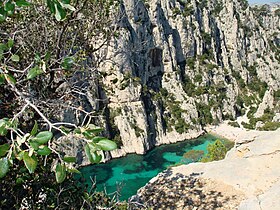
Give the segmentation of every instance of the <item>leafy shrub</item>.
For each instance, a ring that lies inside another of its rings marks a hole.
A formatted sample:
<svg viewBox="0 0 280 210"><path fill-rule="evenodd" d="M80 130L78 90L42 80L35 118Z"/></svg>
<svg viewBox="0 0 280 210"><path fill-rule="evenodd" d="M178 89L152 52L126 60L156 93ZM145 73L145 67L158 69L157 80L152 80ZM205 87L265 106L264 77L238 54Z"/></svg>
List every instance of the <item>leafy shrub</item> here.
<svg viewBox="0 0 280 210"><path fill-rule="evenodd" d="M248 111L247 116L249 119L253 118L253 115L256 113L257 109L256 107L251 106L249 112Z"/></svg>
<svg viewBox="0 0 280 210"><path fill-rule="evenodd" d="M227 123L230 124L228 125L235 127L239 127L241 126L237 123L239 122L234 121L231 121Z"/></svg>
<svg viewBox="0 0 280 210"><path fill-rule="evenodd" d="M194 9L192 5L188 6L187 5L184 7L183 16L186 17L194 14Z"/></svg>
<svg viewBox="0 0 280 210"><path fill-rule="evenodd" d="M210 106L202 103L197 103L196 105L198 112L199 119L198 119L201 125L211 124L213 122L213 118L211 112L210 113L211 108Z"/></svg>
<svg viewBox="0 0 280 210"><path fill-rule="evenodd" d="M242 124L244 128L249 129L253 129L251 130L255 129L255 126L251 124L243 122L240 124Z"/></svg>
<svg viewBox="0 0 280 210"><path fill-rule="evenodd" d="M194 90L195 95L200 96L204 94L208 93L208 87L204 86L198 86L195 90L195 92Z"/></svg>
<svg viewBox="0 0 280 210"><path fill-rule="evenodd" d="M278 90L274 92L274 96L275 100L280 101L280 90Z"/></svg>
<svg viewBox="0 0 280 210"><path fill-rule="evenodd" d="M260 130L271 131L278 130L276 129L280 128L280 122L267 122L264 124L265 125L261 127Z"/></svg>
<svg viewBox="0 0 280 210"><path fill-rule="evenodd" d="M207 32L202 32L201 35L202 35L202 39L206 44L211 45L211 41L212 37L211 39L211 34L205 33Z"/></svg>
<svg viewBox="0 0 280 210"><path fill-rule="evenodd" d="M194 82L199 83L203 82L202 81L202 75L201 74L197 74L194 79Z"/></svg>
<svg viewBox="0 0 280 210"><path fill-rule="evenodd" d="M214 11L212 11L215 16L219 15L219 14L222 10L224 6L223 5L221 2L216 2L215 6L213 10Z"/></svg>
<svg viewBox="0 0 280 210"><path fill-rule="evenodd" d="M220 160L224 159L227 152L228 151L226 147L222 141L218 139L213 143L207 146L207 150L208 152L206 156L201 159L201 162L208 162Z"/></svg>
<svg viewBox="0 0 280 210"><path fill-rule="evenodd" d="M227 113L223 115L223 119L234 121L235 120L233 116L231 115L233 114L229 114Z"/></svg>
<svg viewBox="0 0 280 210"><path fill-rule="evenodd" d="M97 207L110 208L116 206L116 201L110 198L106 195L104 193L96 192L93 184L92 190L88 190L90 186L85 186L81 184L68 173L67 178L63 183L56 183L56 178L54 174L48 170L52 163L49 158L44 167L44 159L40 158L38 166L34 175L29 173L21 163L17 164L19 168L10 168L9 175L0 180L0 205L2 209L19 209L23 207L27 209L82 209L96 209Z"/></svg>
<svg viewBox="0 0 280 210"><path fill-rule="evenodd" d="M191 57L193 58L188 58L187 61L187 65L190 69L194 69L195 67L195 58Z"/></svg>
<svg viewBox="0 0 280 210"><path fill-rule="evenodd" d="M183 89L186 93L188 96L192 96L195 95L195 91L196 87L194 83L192 83L192 81L187 77L184 81L183 85Z"/></svg>

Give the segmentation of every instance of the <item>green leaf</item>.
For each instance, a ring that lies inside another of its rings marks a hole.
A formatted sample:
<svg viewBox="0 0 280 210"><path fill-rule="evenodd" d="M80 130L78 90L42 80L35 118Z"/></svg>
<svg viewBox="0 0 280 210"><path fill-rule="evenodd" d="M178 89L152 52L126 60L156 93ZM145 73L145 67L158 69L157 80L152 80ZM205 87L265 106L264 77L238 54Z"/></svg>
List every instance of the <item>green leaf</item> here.
<svg viewBox="0 0 280 210"><path fill-rule="evenodd" d="M0 44L0 50L3 51L7 50L7 46L5 44L1 43ZM1 7L0 10L1 12Z"/></svg>
<svg viewBox="0 0 280 210"><path fill-rule="evenodd" d="M86 130L82 133L87 139L91 139L91 141L94 137L95 139L95 135L101 132L102 130L103 132L103 129L92 124L89 124L88 126L84 128Z"/></svg>
<svg viewBox="0 0 280 210"><path fill-rule="evenodd" d="M62 65L61 63L62 68L68 70L73 66L74 62L74 61L72 57L65 57L63 60Z"/></svg>
<svg viewBox="0 0 280 210"><path fill-rule="evenodd" d="M55 173L56 177L56 179L57 183L61 183L65 180L66 176L66 169L65 165L61 165L59 162L56 167Z"/></svg>
<svg viewBox="0 0 280 210"><path fill-rule="evenodd" d="M3 119L1 119L0 122L0 136L5 136L7 133L8 132L6 128L7 124L7 120Z"/></svg>
<svg viewBox="0 0 280 210"><path fill-rule="evenodd" d="M19 160L22 160L25 152L23 151L22 151L15 157Z"/></svg>
<svg viewBox="0 0 280 210"><path fill-rule="evenodd" d="M16 80L12 75L8 74L4 74L6 81L12 83L12 84L16 84Z"/></svg>
<svg viewBox="0 0 280 210"><path fill-rule="evenodd" d="M51 140L53 136L52 132L48 131L43 131L39 133L31 140L38 142L37 143L41 145L46 143L50 140Z"/></svg>
<svg viewBox="0 0 280 210"><path fill-rule="evenodd" d="M36 63L42 62L41 61L41 57L39 53L36 53L34 59Z"/></svg>
<svg viewBox="0 0 280 210"><path fill-rule="evenodd" d="M7 136L5 135L9 132L8 131L5 127L7 126L4 125L2 126L0 126L0 136Z"/></svg>
<svg viewBox="0 0 280 210"><path fill-rule="evenodd" d="M6 3L4 7L4 10L7 11L8 15L12 15L14 12L15 8L15 4L10 1L6 2Z"/></svg>
<svg viewBox="0 0 280 210"><path fill-rule="evenodd" d="M7 125L8 127L16 129L17 128L18 122L15 118L15 120L10 120L6 118Z"/></svg>
<svg viewBox="0 0 280 210"><path fill-rule="evenodd" d="M0 179L4 177L7 173L9 169L9 163L7 158L5 157L6 158L1 158L0 161Z"/></svg>
<svg viewBox="0 0 280 210"><path fill-rule="evenodd" d="M96 151L91 151L89 144L88 143L85 147L85 151L86 155L91 163L99 163L101 161L102 157L101 155L98 155Z"/></svg>
<svg viewBox="0 0 280 210"><path fill-rule="evenodd" d="M0 157L4 156L8 151L10 147L10 144L6 143L7 144L0 145Z"/></svg>
<svg viewBox="0 0 280 210"><path fill-rule="evenodd" d="M62 159L66 162L71 163L76 162L76 157L72 156L66 156Z"/></svg>
<svg viewBox="0 0 280 210"><path fill-rule="evenodd" d="M0 22L1 22L5 21L7 17L7 12L4 10L5 9L0 7Z"/></svg>
<svg viewBox="0 0 280 210"><path fill-rule="evenodd" d="M81 174L81 172L75 168L67 168L67 171L71 173L76 173Z"/></svg>
<svg viewBox="0 0 280 210"><path fill-rule="evenodd" d="M14 44L14 40L13 39L9 39L7 43L8 48L12 48Z"/></svg>
<svg viewBox="0 0 280 210"><path fill-rule="evenodd" d="M75 134L81 134L81 129L79 128L75 128L74 131Z"/></svg>
<svg viewBox="0 0 280 210"><path fill-rule="evenodd" d="M28 152L24 152L23 159L25 165L29 172L30 173L34 173L34 172L36 168L38 163L37 158L33 155L30 157L28 154Z"/></svg>
<svg viewBox="0 0 280 210"><path fill-rule="evenodd" d="M99 133L102 131L103 131L103 129L99 127L94 126L96 125L90 124L86 127L86 130L92 133L98 134Z"/></svg>
<svg viewBox="0 0 280 210"><path fill-rule="evenodd" d="M69 134L72 130L72 129L64 127L65 126L60 126L60 129L67 134Z"/></svg>
<svg viewBox="0 0 280 210"><path fill-rule="evenodd" d="M101 140L97 143L96 144L101 147L102 150L105 151L109 151L113 150L117 148L117 144L116 143L112 141L107 139L108 140Z"/></svg>
<svg viewBox="0 0 280 210"><path fill-rule="evenodd" d="M43 146L43 148L38 147L40 148L37 150L37 152L38 154L44 156L51 154L51 150L46 146Z"/></svg>
<svg viewBox="0 0 280 210"><path fill-rule="evenodd" d="M64 4L70 4L70 0L62 0L60 1Z"/></svg>
<svg viewBox="0 0 280 210"><path fill-rule="evenodd" d="M92 135L92 133L88 131L85 131L82 133L85 138L90 139L94 138L95 137L93 133Z"/></svg>
<svg viewBox="0 0 280 210"><path fill-rule="evenodd" d="M15 62L19 62L20 59L18 55L14 54L11 56L11 60Z"/></svg>
<svg viewBox="0 0 280 210"><path fill-rule="evenodd" d="M4 74L0 74L0 85L4 84L5 82L5 78Z"/></svg>
<svg viewBox="0 0 280 210"><path fill-rule="evenodd" d="M37 134L38 129L38 125L37 121L35 121L34 125L30 134L33 136L35 136L36 132Z"/></svg>
<svg viewBox="0 0 280 210"><path fill-rule="evenodd" d="M93 152L92 154L92 158L95 164L96 163L100 163L101 159L102 161L102 156L98 154L96 153L98 152Z"/></svg>
<svg viewBox="0 0 280 210"><path fill-rule="evenodd" d="M4 125L7 125L9 123L9 119L7 118L4 118L0 119L0 127Z"/></svg>
<svg viewBox="0 0 280 210"><path fill-rule="evenodd" d="M29 143L31 147L35 150L38 150L40 145L39 144L38 142L34 141L31 140Z"/></svg>
<svg viewBox="0 0 280 210"><path fill-rule="evenodd" d="M89 142L91 143L88 143L91 153L95 152L96 151L101 150L101 147L97 145L93 142Z"/></svg>
<svg viewBox="0 0 280 210"><path fill-rule="evenodd" d="M0 62L2 60L4 51L0 49ZM1 23L1 19L0 17L0 21ZM0 14L0 16L1 16L1 15Z"/></svg>
<svg viewBox="0 0 280 210"><path fill-rule="evenodd" d="M87 157L91 163L94 163L91 153L89 145L87 144L85 147L85 153Z"/></svg>
<svg viewBox="0 0 280 210"><path fill-rule="evenodd" d="M57 6L57 4L55 4L55 17L57 21L61 21L62 18Z"/></svg>
<svg viewBox="0 0 280 210"><path fill-rule="evenodd" d="M29 132L28 134L27 132L22 138L18 136L17 136L16 140L18 144L18 146L21 146L24 142L25 144L25 142L30 136Z"/></svg>
<svg viewBox="0 0 280 210"><path fill-rule="evenodd" d="M47 51L45 55L44 59L46 62L50 60L51 58L51 52Z"/></svg>
<svg viewBox="0 0 280 210"><path fill-rule="evenodd" d="M52 14L55 14L55 5L53 1L54 0L47 0L47 5L50 10Z"/></svg>
<svg viewBox="0 0 280 210"><path fill-rule="evenodd" d="M31 3L24 0L16 0L16 5L19 7L23 7L32 5L31 4Z"/></svg>
<svg viewBox="0 0 280 210"><path fill-rule="evenodd" d="M66 4L62 3L61 4L63 8L71 10L71 11L75 11L76 9L72 6L70 4Z"/></svg>
<svg viewBox="0 0 280 210"><path fill-rule="evenodd" d="M54 4L55 8L55 17L57 21L59 21L63 20L66 16L66 12L62 7L60 4L60 3L57 2Z"/></svg>
<svg viewBox="0 0 280 210"><path fill-rule="evenodd" d="M107 140L107 138L98 136L96 136L92 138L92 141L96 143L100 141L101 140Z"/></svg>
<svg viewBox="0 0 280 210"><path fill-rule="evenodd" d="M20 177L16 179L16 184L18 185L22 185L20 184L24 183L24 179Z"/></svg>
<svg viewBox="0 0 280 210"><path fill-rule="evenodd" d="M41 69L37 66L33 67L35 68L30 69L27 75L27 79L32 79L39 75L43 73L43 70Z"/></svg>

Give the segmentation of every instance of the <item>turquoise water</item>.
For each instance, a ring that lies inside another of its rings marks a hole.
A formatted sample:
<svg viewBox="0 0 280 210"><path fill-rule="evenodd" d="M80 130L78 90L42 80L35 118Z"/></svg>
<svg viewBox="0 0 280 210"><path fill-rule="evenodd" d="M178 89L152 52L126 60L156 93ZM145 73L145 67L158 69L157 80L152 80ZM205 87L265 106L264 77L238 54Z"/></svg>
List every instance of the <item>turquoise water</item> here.
<svg viewBox="0 0 280 210"><path fill-rule="evenodd" d="M146 184L150 179L154 177L160 172L175 164L187 164L191 162L190 160L183 157L184 153L190 150L202 150L206 153L207 145L217 139L217 137L207 134L194 140L188 140L179 143L167 145L163 145L155 148L144 155L130 154L124 157L112 160L104 164L94 165L84 167L80 170L82 174L81 180L90 187L91 185L91 178L96 180L97 191L102 191L105 189L107 194L112 194L118 190L120 194L119 200L126 200L137 192L137 190Z"/></svg>

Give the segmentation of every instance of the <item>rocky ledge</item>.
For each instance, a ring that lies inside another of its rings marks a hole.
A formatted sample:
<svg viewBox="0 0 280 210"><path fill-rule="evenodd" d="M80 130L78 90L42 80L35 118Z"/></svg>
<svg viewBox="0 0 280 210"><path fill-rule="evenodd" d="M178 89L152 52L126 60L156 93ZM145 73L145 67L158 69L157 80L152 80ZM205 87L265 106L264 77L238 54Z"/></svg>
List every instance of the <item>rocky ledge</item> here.
<svg viewBox="0 0 280 210"><path fill-rule="evenodd" d="M168 170L161 174L139 191L137 195L131 198L132 209L145 209L149 208L156 209L178 209L190 210L194 209L198 210L213 209L233 209L239 205L243 198L243 194L232 187L212 180L199 177L198 174L193 174L186 176L180 173L173 174L171 170ZM221 189L228 189L226 194L221 193Z"/></svg>
<svg viewBox="0 0 280 210"><path fill-rule="evenodd" d="M195 163L174 167L163 172L153 179L145 186L139 190L137 194L130 199L134 209L144 209L148 208L155 209L226 209L255 210L268 209L273 210L280 209L280 205L279 201L280 195L280 166L279 162L280 156L280 129L273 132L254 132L254 136L247 130L248 135L244 135L245 131L240 130L245 141L239 138L234 148L229 152L224 160L207 163ZM248 137L253 138L248 142Z"/></svg>

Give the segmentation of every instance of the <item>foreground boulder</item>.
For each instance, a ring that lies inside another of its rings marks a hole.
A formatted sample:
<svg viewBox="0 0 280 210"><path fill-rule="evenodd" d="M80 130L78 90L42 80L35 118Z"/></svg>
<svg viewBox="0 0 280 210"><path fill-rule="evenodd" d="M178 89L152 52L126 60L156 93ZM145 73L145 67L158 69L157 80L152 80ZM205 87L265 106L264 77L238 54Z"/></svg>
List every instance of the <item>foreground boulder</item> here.
<svg viewBox="0 0 280 210"><path fill-rule="evenodd" d="M244 142L240 139L234 148L229 152L224 160L207 163L194 163L187 165L177 166L165 171L154 178L144 187L138 191L137 195L131 198L132 205L136 208L143 209L147 208L158 209L227 209L253 210L268 209L272 210L280 209L280 205L279 201L280 195L280 166L279 162L280 154L280 128L276 131L272 132L259 132L252 135L248 134ZM248 137L251 137L250 142Z"/></svg>

